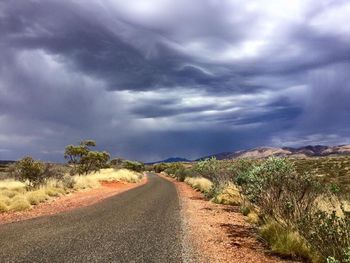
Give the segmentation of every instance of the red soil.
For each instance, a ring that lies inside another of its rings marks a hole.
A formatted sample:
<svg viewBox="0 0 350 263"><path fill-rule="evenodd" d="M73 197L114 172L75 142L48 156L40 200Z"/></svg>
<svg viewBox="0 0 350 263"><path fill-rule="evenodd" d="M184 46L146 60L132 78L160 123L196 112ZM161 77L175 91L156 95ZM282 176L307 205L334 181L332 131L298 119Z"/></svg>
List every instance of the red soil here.
<svg viewBox="0 0 350 263"><path fill-rule="evenodd" d="M196 262L205 263L246 263L250 262L263 263L274 263L291 262L272 256L261 242L259 242L254 226L247 223L246 218L239 211L239 207L215 204L207 200L200 192L196 191L185 183L177 181L171 178L160 175L164 178L171 181L175 184L178 191L182 213L185 219L185 228L187 235L187 243L193 247Z"/></svg>

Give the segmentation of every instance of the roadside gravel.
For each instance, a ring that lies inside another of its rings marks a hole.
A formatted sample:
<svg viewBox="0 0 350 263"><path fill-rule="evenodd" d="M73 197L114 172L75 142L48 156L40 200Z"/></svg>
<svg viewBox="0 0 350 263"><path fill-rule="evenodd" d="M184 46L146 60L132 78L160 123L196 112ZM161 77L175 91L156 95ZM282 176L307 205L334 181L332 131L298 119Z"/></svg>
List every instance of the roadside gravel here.
<svg viewBox="0 0 350 263"><path fill-rule="evenodd" d="M269 253L262 243L258 241L256 231L250 224L246 222L245 218L239 211L239 207L215 204L206 200L202 194L193 189L185 183L179 182L170 178L163 176L175 184L179 195L180 205L182 213L183 231L185 235L183 239L183 250L184 258L189 260L187 262L214 263L248 263L257 262L266 263L289 262L269 254Z"/></svg>

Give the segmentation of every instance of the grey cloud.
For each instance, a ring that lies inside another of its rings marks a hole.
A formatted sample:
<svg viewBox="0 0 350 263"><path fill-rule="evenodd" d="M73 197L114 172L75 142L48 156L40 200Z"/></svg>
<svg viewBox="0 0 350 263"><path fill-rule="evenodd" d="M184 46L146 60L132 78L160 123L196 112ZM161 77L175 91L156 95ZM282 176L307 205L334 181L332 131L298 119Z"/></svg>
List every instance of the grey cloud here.
<svg viewBox="0 0 350 263"><path fill-rule="evenodd" d="M113 154L148 160L178 155L192 158L213 152L226 151L286 141L331 142L346 140L350 129L349 86L350 53L349 32L335 26L327 29L316 21L332 8L337 13L346 12L346 1L297 1L301 11L286 10L277 13L279 6L271 7L271 3L248 1L175 1L143 2L149 6L143 9L136 4L123 1L54 1L32 1L16 2L7 0L0 2L0 159L18 158L27 153L46 159L62 160L61 152L66 144L76 142L82 138L95 138L102 148L108 148ZM271 32L263 35L269 23L275 26Z"/></svg>

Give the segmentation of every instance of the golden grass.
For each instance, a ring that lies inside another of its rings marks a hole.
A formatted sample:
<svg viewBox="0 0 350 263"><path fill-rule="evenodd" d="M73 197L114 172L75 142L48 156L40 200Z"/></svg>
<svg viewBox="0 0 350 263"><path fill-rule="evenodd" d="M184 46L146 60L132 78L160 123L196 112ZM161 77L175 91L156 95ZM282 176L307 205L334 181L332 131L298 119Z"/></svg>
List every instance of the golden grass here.
<svg viewBox="0 0 350 263"><path fill-rule="evenodd" d="M26 184L22 182L16 180L10 179L6 179L4 180L0 180L0 190L2 189L13 190L17 190L24 189L26 186Z"/></svg>
<svg viewBox="0 0 350 263"><path fill-rule="evenodd" d="M93 188L97 188L100 187L100 181L120 181L134 183L140 182L143 176L142 174L132 171L126 169L122 169L118 170L112 168L109 168L105 169L101 169L99 172L95 173L91 173L85 176L79 176L77 175L73 177L75 181L74 189L77 190Z"/></svg>
<svg viewBox="0 0 350 263"><path fill-rule="evenodd" d="M11 202L12 198L11 200L8 196L2 195L0 195L0 202L6 205L7 206L9 206Z"/></svg>
<svg viewBox="0 0 350 263"><path fill-rule="evenodd" d="M0 213L5 212L8 210L8 206L7 205L4 201L0 199Z"/></svg>
<svg viewBox="0 0 350 263"><path fill-rule="evenodd" d="M41 189L41 190L32 191L27 193L26 196L27 199L31 205L38 205L38 204L47 200L48 200L49 196L50 195L47 195L45 191Z"/></svg>
<svg viewBox="0 0 350 263"><path fill-rule="evenodd" d="M45 184L41 186L37 189L29 190L26 188L27 184L22 182L10 179L0 180L0 212L13 211L19 211L27 209L31 207L31 205L36 205L49 199L49 197L55 197L66 194L73 190L81 190L101 187L100 181L122 181L134 183L141 181L143 176L142 174L124 169L119 170L111 169L103 169L99 172L89 174L85 176L80 176L76 175L71 177L69 175L65 175L71 179L71 187L66 186L63 181L54 179L47 180Z"/></svg>
<svg viewBox="0 0 350 263"><path fill-rule="evenodd" d="M6 190L0 190L1 191L1 195L4 196L9 197L7 198L12 198L18 194L18 193L17 191L5 189Z"/></svg>
<svg viewBox="0 0 350 263"><path fill-rule="evenodd" d="M107 168L109 169L101 169L100 172L94 173L87 176L91 178L100 181L123 181L125 182L136 183L142 180L142 174L135 172L130 170L124 169L117 170L112 168Z"/></svg>
<svg viewBox="0 0 350 263"><path fill-rule="evenodd" d="M209 180L205 178L201 177L186 177L185 180L185 182L195 189L196 189L204 193L209 193L209 192L213 186L213 183Z"/></svg>
<svg viewBox="0 0 350 263"><path fill-rule="evenodd" d="M9 207L9 210L14 211L20 211L25 210L31 207L30 203L29 202L26 198L25 196L17 196L13 198L13 203L12 201Z"/></svg>
<svg viewBox="0 0 350 263"><path fill-rule="evenodd" d="M237 205L235 206L241 205L242 201L242 198L238 189L234 184L230 183L224 187L223 188L218 195L213 198L212 201L216 203L228 205Z"/></svg>
<svg viewBox="0 0 350 263"><path fill-rule="evenodd" d="M247 216L247 222L249 222L251 224L255 224L255 225L259 224L260 220L260 219L259 215L255 212L254 211L250 211Z"/></svg>
<svg viewBox="0 0 350 263"><path fill-rule="evenodd" d="M260 236L270 245L271 251L281 256L293 258L297 258L313 262L317 261L315 255L307 246L305 242L298 233L286 230L276 222L272 221L269 221L259 229Z"/></svg>

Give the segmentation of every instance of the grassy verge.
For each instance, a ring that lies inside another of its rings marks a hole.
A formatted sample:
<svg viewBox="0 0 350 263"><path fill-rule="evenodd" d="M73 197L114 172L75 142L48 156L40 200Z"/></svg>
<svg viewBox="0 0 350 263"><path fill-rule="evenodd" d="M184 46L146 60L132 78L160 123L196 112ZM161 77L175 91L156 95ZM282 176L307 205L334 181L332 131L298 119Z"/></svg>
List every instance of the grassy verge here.
<svg viewBox="0 0 350 263"><path fill-rule="evenodd" d="M134 183L140 182L143 176L142 174L132 171L124 169L117 170L111 168L107 169L103 169L99 172L89 174L85 176L70 176L66 175L61 180L53 179L47 180L46 183L35 189L28 188L28 184L12 179L0 180L0 213L10 211L20 211L28 209L35 205L37 205L48 200L52 197L60 196L75 191L87 189L97 188L101 186L100 181L118 181Z"/></svg>
<svg viewBox="0 0 350 263"><path fill-rule="evenodd" d="M213 185L211 181L205 178L201 177L186 177L185 182L195 189L205 194L209 193L211 190Z"/></svg>

